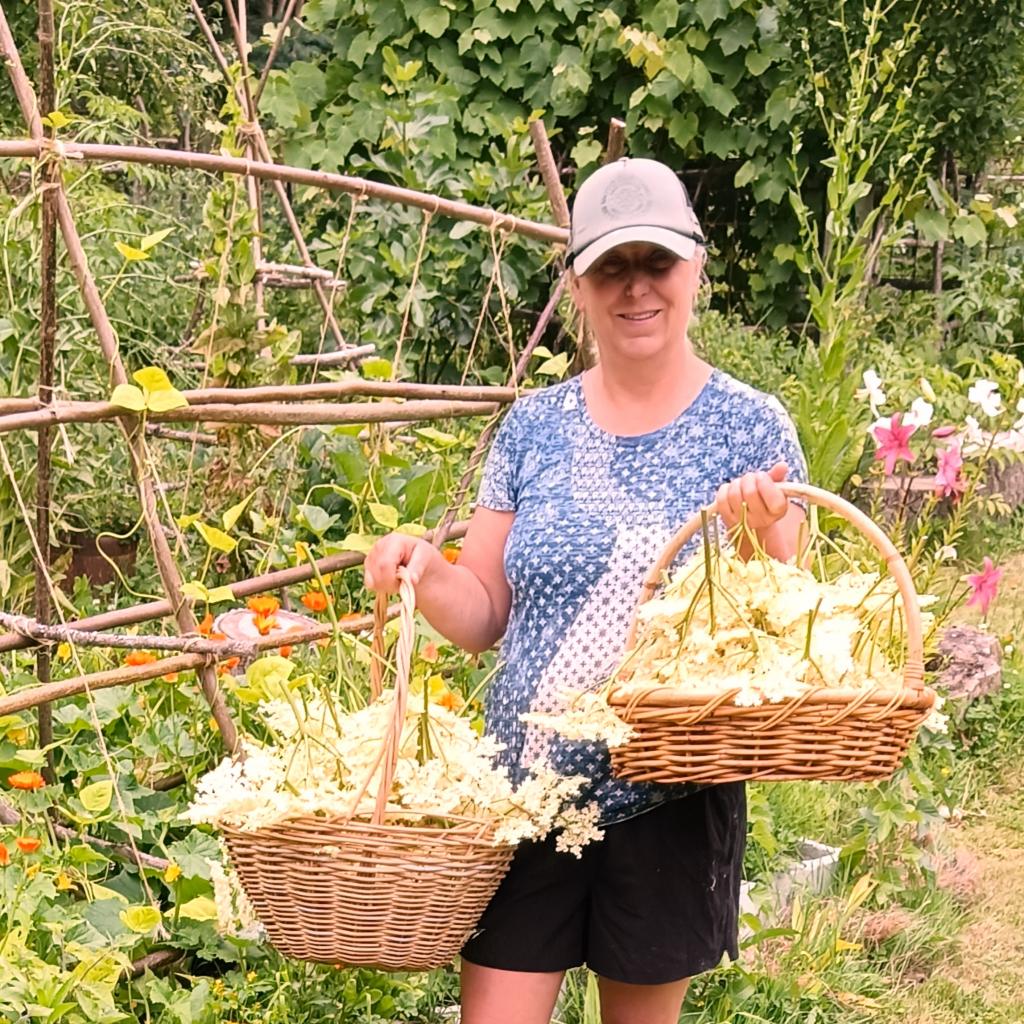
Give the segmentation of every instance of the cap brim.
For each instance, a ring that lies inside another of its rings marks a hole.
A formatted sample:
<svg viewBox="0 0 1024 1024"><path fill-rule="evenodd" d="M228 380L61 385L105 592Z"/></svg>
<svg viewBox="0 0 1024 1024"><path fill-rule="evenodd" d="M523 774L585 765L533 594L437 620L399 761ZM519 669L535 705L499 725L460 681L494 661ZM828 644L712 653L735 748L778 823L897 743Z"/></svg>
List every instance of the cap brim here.
<svg viewBox="0 0 1024 1024"><path fill-rule="evenodd" d="M646 242L667 250L685 261L694 257L698 243L693 239L666 228L652 226L634 225L611 231L594 241L574 257L572 267L577 276L585 274L596 260L615 247L632 242Z"/></svg>

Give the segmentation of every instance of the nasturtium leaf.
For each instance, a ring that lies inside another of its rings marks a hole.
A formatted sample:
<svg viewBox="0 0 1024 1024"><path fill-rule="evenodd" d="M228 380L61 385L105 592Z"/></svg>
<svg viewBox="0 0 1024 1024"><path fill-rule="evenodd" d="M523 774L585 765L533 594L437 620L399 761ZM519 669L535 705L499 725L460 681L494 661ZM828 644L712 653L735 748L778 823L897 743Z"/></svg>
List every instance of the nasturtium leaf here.
<svg viewBox="0 0 1024 1024"><path fill-rule="evenodd" d="M102 780L83 787L79 794L79 798L83 806L93 814L99 814L106 810L110 805L113 793L113 784L111 780Z"/></svg>
<svg viewBox="0 0 1024 1024"><path fill-rule="evenodd" d="M342 551L352 551L367 554L373 546L377 538L364 534L350 533L338 544L338 549Z"/></svg>
<svg viewBox="0 0 1024 1024"><path fill-rule="evenodd" d="M232 552L238 543L227 534L219 529L202 522L195 522L195 527L208 545L217 550L227 553Z"/></svg>
<svg viewBox="0 0 1024 1024"><path fill-rule="evenodd" d="M322 537L331 526L338 520L338 516L329 514L322 508L316 505L303 504L298 506L297 511L300 522L311 531Z"/></svg>
<svg viewBox="0 0 1024 1024"><path fill-rule="evenodd" d="M256 692L261 700L280 699L285 697L288 682L295 667L294 663L279 655L266 655L251 663L246 671L246 684Z"/></svg>
<svg viewBox="0 0 1024 1024"><path fill-rule="evenodd" d="M146 905L138 905L129 907L119 913L119 917L123 924L131 930L140 934L145 934L153 930L161 923L162 917L161 913L157 908Z"/></svg>
<svg viewBox="0 0 1024 1024"><path fill-rule="evenodd" d="M371 379L385 379L390 378L392 371L392 365L390 361L381 357L366 359L361 362L360 368L364 376Z"/></svg>
<svg viewBox="0 0 1024 1024"><path fill-rule="evenodd" d="M109 863L109 859L90 846L83 844L71 846L67 853L69 857L75 864L104 863Z"/></svg>
<svg viewBox="0 0 1024 1024"><path fill-rule="evenodd" d="M188 599L194 601L207 601L209 598L209 592L203 583L197 581L189 581L182 584L180 589L183 596Z"/></svg>
<svg viewBox="0 0 1024 1024"><path fill-rule="evenodd" d="M181 916L191 920L200 922L217 920L217 914L216 905L213 899L207 896L198 896L181 905L178 909Z"/></svg>
<svg viewBox="0 0 1024 1024"><path fill-rule="evenodd" d="M152 393L163 391L173 391L174 387L165 371L161 367L149 366L132 373L133 378L145 391Z"/></svg>
<svg viewBox="0 0 1024 1024"><path fill-rule="evenodd" d="M133 385L125 384L119 384L114 389L110 399L111 403L135 412L143 412L146 408L145 397L141 389Z"/></svg>
<svg viewBox="0 0 1024 1024"><path fill-rule="evenodd" d="M153 412L164 412L172 409L186 407L188 402L184 395L175 389L150 392L146 397L146 404L148 409Z"/></svg>
<svg viewBox="0 0 1024 1024"><path fill-rule="evenodd" d="M399 519L398 511L392 506L380 503L368 502L367 508L374 520L381 525L393 530L398 525Z"/></svg>
<svg viewBox="0 0 1024 1024"><path fill-rule="evenodd" d="M144 261L149 259L149 253L144 250L133 247L117 240L114 244L116 249L127 262Z"/></svg>

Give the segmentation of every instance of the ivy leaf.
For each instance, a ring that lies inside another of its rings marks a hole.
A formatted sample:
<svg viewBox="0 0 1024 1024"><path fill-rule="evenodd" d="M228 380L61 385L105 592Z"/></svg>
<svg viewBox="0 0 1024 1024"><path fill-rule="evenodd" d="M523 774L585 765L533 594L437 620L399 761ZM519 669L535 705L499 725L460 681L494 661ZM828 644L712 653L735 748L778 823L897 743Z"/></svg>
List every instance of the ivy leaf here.
<svg viewBox="0 0 1024 1024"><path fill-rule="evenodd" d="M84 807L95 816L107 810L111 803L113 792L113 784L111 780L103 780L83 787L79 793L79 799Z"/></svg>
<svg viewBox="0 0 1024 1024"><path fill-rule="evenodd" d="M389 529L393 529L397 527L399 520L398 511L392 506L384 504L369 502L367 508L374 520L381 525Z"/></svg>
<svg viewBox="0 0 1024 1024"><path fill-rule="evenodd" d="M145 934L155 929L162 922L162 914L157 908L146 905L130 906L119 913L119 917L123 924L131 930L140 934Z"/></svg>
<svg viewBox="0 0 1024 1024"><path fill-rule="evenodd" d="M756 178L761 170L760 161L752 160L747 160L737 171L734 180L734 184L736 188L741 188L748 184Z"/></svg>
<svg viewBox="0 0 1024 1024"><path fill-rule="evenodd" d="M231 553L237 545L237 541L219 529L199 521L193 525L210 547L225 553Z"/></svg>
<svg viewBox="0 0 1024 1024"><path fill-rule="evenodd" d="M432 7L420 12L416 19L417 26L429 36L436 39L443 35L450 23L450 14L448 10L442 7Z"/></svg>
<svg viewBox="0 0 1024 1024"><path fill-rule="evenodd" d="M699 123L696 115L692 110L685 113L678 112L674 113L668 125L668 134L672 141L680 148L685 148L698 132Z"/></svg>
<svg viewBox="0 0 1024 1024"><path fill-rule="evenodd" d="M756 77L760 76L772 65L773 61L772 57L764 52L752 49L747 52L744 62L746 67L750 74Z"/></svg>
<svg viewBox="0 0 1024 1024"><path fill-rule="evenodd" d="M571 151L571 157L577 168L584 168L595 162L600 158L602 151L602 144L597 140L592 138L582 140L575 145Z"/></svg>
<svg viewBox="0 0 1024 1024"><path fill-rule="evenodd" d="M136 248L119 241L115 241L114 245L116 249L127 262L144 261L149 259L149 253L144 250Z"/></svg>
<svg viewBox="0 0 1024 1024"><path fill-rule="evenodd" d="M752 44L755 30L755 22L751 18L745 16L738 18L733 18L716 34L723 55L728 56L741 49L749 48Z"/></svg>
<svg viewBox="0 0 1024 1024"><path fill-rule="evenodd" d="M146 408L146 402L145 397L141 389L133 385L120 384L115 387L110 399L111 403L135 412L143 412Z"/></svg>
<svg viewBox="0 0 1024 1024"><path fill-rule="evenodd" d="M705 28L709 29L713 23L726 17L729 12L729 5L728 0L699 0L696 4L697 12Z"/></svg>
<svg viewBox="0 0 1024 1024"><path fill-rule="evenodd" d="M724 116L728 116L738 103L738 99L732 91L723 85L709 80L705 86L699 89L700 94L707 104L715 109Z"/></svg>

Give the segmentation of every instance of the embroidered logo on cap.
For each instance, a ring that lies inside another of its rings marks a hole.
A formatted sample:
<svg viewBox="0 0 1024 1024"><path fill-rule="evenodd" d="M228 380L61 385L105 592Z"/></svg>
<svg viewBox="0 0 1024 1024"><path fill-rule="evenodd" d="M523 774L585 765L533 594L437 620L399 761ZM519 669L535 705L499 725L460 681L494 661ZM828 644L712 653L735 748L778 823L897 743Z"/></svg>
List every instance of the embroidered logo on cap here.
<svg viewBox="0 0 1024 1024"><path fill-rule="evenodd" d="M635 175L625 174L616 178L607 188L601 197L601 209L608 216L618 218L633 217L648 210L652 204L651 192L644 182Z"/></svg>

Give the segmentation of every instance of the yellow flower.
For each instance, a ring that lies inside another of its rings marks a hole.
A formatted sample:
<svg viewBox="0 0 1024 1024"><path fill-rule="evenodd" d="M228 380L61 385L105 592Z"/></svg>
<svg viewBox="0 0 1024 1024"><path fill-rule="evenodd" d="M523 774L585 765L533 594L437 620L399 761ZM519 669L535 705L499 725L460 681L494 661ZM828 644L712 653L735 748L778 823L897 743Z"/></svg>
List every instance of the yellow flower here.
<svg viewBox="0 0 1024 1024"><path fill-rule="evenodd" d="M181 868L175 863L171 863L164 871L162 876L165 883L171 884L177 880L182 874Z"/></svg>
<svg viewBox="0 0 1024 1024"><path fill-rule="evenodd" d="M59 661L66 661L70 659L72 651L70 643L63 642L58 645L56 654Z"/></svg>
<svg viewBox="0 0 1024 1024"><path fill-rule="evenodd" d="M60 891L66 891L73 888L73 882L70 876L65 871L60 871L57 875L55 880L56 888Z"/></svg>
<svg viewBox="0 0 1024 1024"><path fill-rule="evenodd" d="M29 865L25 870L25 874L28 879L32 879L39 873L41 865L37 862L36 862Z"/></svg>

